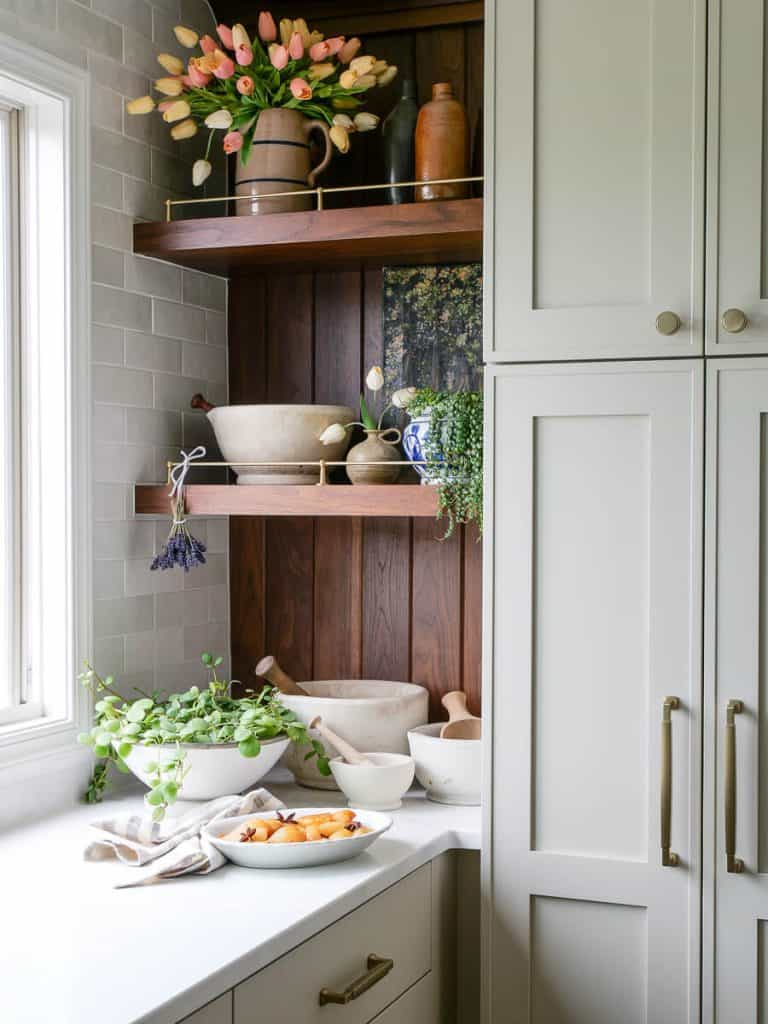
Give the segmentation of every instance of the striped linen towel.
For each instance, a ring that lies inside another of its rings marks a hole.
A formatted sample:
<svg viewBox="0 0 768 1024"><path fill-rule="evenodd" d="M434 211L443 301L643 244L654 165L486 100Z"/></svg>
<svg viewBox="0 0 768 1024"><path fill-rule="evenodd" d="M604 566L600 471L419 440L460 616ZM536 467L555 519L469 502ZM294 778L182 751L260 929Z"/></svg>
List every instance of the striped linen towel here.
<svg viewBox="0 0 768 1024"><path fill-rule="evenodd" d="M203 826L216 820L243 814L282 809L285 805L263 787L242 795L224 796L197 806L179 818L154 823L151 818L134 815L94 822L92 826L99 834L85 849L84 858L89 861L118 860L127 865L148 869L139 873L133 878L116 884L115 888L125 888L151 884L188 874L208 874L223 865L226 859L202 834Z"/></svg>

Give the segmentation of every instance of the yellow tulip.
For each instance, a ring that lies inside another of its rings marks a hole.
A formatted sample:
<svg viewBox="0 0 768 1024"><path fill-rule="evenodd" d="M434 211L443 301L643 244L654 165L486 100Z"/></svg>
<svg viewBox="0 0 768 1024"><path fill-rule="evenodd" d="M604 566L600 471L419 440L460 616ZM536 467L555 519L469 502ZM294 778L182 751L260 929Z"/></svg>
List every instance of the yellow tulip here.
<svg viewBox="0 0 768 1024"><path fill-rule="evenodd" d="M198 43L198 34L192 30L180 25L174 26L174 33L179 43L187 49L192 49Z"/></svg>
<svg viewBox="0 0 768 1024"><path fill-rule="evenodd" d="M354 118L353 122L356 129L361 132L369 131L375 129L379 123L380 118L375 114L368 112L359 112Z"/></svg>
<svg viewBox="0 0 768 1024"><path fill-rule="evenodd" d="M291 19L286 18L281 19L279 27L281 42L283 46L287 47L289 44L294 31L293 22Z"/></svg>
<svg viewBox="0 0 768 1024"><path fill-rule="evenodd" d="M185 100L176 100L169 105L163 113L163 120L167 123L172 123L177 122L189 117L191 110L189 103Z"/></svg>
<svg viewBox="0 0 768 1024"><path fill-rule="evenodd" d="M351 110L355 109L359 106L359 102L355 99L351 97L335 97L332 101L332 105L334 109L342 111L345 110Z"/></svg>
<svg viewBox="0 0 768 1024"><path fill-rule="evenodd" d="M171 136L174 140L178 141L190 138L197 133L197 125L190 118L174 125L170 132Z"/></svg>
<svg viewBox="0 0 768 1024"><path fill-rule="evenodd" d="M335 69L335 65L331 63L317 63L310 66L308 70L310 79L317 81L321 81L334 73Z"/></svg>
<svg viewBox="0 0 768 1024"><path fill-rule="evenodd" d="M377 79L375 75L371 74L364 74L366 75L359 76L355 84L355 88L366 89L371 88L377 84Z"/></svg>
<svg viewBox="0 0 768 1024"><path fill-rule="evenodd" d="M383 73L387 69L388 65L387 60L377 60L371 69L371 73L377 76Z"/></svg>
<svg viewBox="0 0 768 1024"><path fill-rule="evenodd" d="M376 58L373 56L367 55L354 58L350 63L350 69L360 76L370 73L376 62Z"/></svg>
<svg viewBox="0 0 768 1024"><path fill-rule="evenodd" d="M160 53L157 57L158 62L170 75L181 75L185 69L185 64L181 59L173 55L166 53Z"/></svg>
<svg viewBox="0 0 768 1024"><path fill-rule="evenodd" d="M242 46L251 47L251 40L244 26L237 22L232 29L232 37L235 49Z"/></svg>
<svg viewBox="0 0 768 1024"><path fill-rule="evenodd" d="M155 108L155 102L151 96L147 95L130 100L126 103L126 112L131 115L148 114Z"/></svg>
<svg viewBox="0 0 768 1024"><path fill-rule="evenodd" d="M343 154L348 152L350 145L349 135L346 129L339 125L334 124L330 131L330 138L338 150Z"/></svg>
<svg viewBox="0 0 768 1024"><path fill-rule="evenodd" d="M333 124L343 128L348 132L355 130L354 122L348 114L338 113L333 116Z"/></svg>
<svg viewBox="0 0 768 1024"><path fill-rule="evenodd" d="M302 40L303 45L306 50L310 46L310 33L306 22L304 18L299 18L294 20L293 25L293 31L299 33Z"/></svg>
<svg viewBox="0 0 768 1024"><path fill-rule="evenodd" d="M394 65L390 65L382 74L377 77L377 83L379 87L383 87L391 83L398 73L398 67Z"/></svg>
<svg viewBox="0 0 768 1024"><path fill-rule="evenodd" d="M346 89L350 89L354 87L359 76L352 70L347 70L342 73L339 80L339 84Z"/></svg>
<svg viewBox="0 0 768 1024"><path fill-rule="evenodd" d="M309 46L311 46L318 42L323 41L324 37L323 33L316 30L312 30L309 35Z"/></svg>
<svg viewBox="0 0 768 1024"><path fill-rule="evenodd" d="M183 84L180 79L172 77L167 77L156 80L155 85L156 90L165 95L173 97L181 94L183 90Z"/></svg>

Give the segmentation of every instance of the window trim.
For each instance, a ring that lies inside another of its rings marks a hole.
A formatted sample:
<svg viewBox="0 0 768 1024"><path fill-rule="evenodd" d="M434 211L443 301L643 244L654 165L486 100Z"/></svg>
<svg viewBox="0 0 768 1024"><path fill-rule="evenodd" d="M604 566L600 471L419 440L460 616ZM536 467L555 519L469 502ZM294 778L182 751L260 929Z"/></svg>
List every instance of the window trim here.
<svg viewBox="0 0 768 1024"><path fill-rule="evenodd" d="M67 577L68 624L65 663L60 670L65 677L64 686L58 691L55 709L47 716L0 725L0 770L63 750L71 753L77 734L89 720L89 701L75 680L80 663L90 652L92 637L92 537L90 316L90 205L89 86L87 73L29 47L8 36L0 35L0 74L7 88L9 82L45 93L63 104L63 152L66 235L64 249L66 263L65 332L67 379L64 386L66 426L66 481L56 513L65 527L68 556Z"/></svg>

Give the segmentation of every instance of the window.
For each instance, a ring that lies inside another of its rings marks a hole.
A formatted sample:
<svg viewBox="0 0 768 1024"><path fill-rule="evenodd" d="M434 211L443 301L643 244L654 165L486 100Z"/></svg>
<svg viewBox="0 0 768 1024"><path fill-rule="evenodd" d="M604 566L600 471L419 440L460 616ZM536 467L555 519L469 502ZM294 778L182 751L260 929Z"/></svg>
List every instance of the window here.
<svg viewBox="0 0 768 1024"><path fill-rule="evenodd" d="M74 681L78 661L86 652L90 608L87 592L90 523L88 418L87 271L87 116L85 77L14 43L11 47L0 40L0 762L8 763L7 749L27 740L56 735L68 743L81 718L82 705Z"/></svg>

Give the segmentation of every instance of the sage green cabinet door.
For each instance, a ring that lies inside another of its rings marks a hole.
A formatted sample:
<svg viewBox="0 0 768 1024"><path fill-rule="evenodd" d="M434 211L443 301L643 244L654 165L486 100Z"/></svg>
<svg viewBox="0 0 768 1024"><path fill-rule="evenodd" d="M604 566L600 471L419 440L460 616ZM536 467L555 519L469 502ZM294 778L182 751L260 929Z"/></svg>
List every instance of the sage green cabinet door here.
<svg viewBox="0 0 768 1024"><path fill-rule="evenodd" d="M767 14L765 0L710 0L709 106L708 113L707 320L707 351L711 354L758 354L768 352L768 171L766 149L766 101L768 82L766 59Z"/></svg>
<svg viewBox="0 0 768 1024"><path fill-rule="evenodd" d="M665 361L493 367L487 369L489 508L485 537L486 666L483 711L493 737L484 732L486 833L483 845L486 923L484 1024L699 1024L700 787L703 360ZM663 856L662 819L670 825L668 843L678 859Z"/></svg>
<svg viewBox="0 0 768 1024"><path fill-rule="evenodd" d="M768 1020L768 791L768 606L765 599L768 576L768 359L711 360L707 377L707 479L706 696L705 827L707 863L704 897L703 1019L706 1024L744 1024ZM735 834L729 864L726 823L726 801L735 809ZM734 740L733 772L729 770L726 746ZM742 702L736 709L727 707L733 700Z"/></svg>
<svg viewBox="0 0 768 1024"><path fill-rule="evenodd" d="M486 216L486 357L487 361L536 361L612 357L701 355L703 351L703 224L705 1L698 0L489 0L487 93L489 98Z"/></svg>

